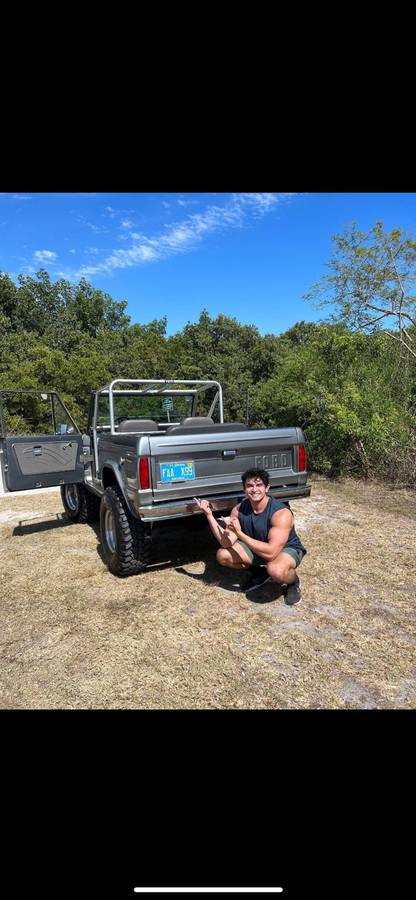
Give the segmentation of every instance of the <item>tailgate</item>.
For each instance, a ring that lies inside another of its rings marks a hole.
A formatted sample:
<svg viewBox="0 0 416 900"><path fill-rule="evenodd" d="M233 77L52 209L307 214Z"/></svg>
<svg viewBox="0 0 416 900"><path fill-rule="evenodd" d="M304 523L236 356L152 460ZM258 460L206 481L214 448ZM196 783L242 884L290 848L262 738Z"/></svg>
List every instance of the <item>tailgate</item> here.
<svg viewBox="0 0 416 900"><path fill-rule="evenodd" d="M227 432L212 434L163 435L150 437L151 467L153 495L155 502L234 492L243 492L241 478L242 473L249 468L264 468L269 472L271 486L299 481L297 470L297 447L303 437L300 428L270 429Z"/></svg>

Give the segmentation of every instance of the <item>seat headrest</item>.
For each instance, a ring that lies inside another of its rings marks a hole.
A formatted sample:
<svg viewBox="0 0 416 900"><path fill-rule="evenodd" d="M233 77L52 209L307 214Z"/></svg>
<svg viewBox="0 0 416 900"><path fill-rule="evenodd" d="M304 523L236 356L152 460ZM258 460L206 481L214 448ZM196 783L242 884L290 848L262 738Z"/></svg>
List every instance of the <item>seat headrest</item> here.
<svg viewBox="0 0 416 900"><path fill-rule="evenodd" d="M190 424L183 426L183 424L172 425L167 428L166 433L168 435L185 435L189 436L192 434L222 434L228 432L247 430L247 425L240 423L223 423L221 424L209 424L197 425L191 428Z"/></svg>
<svg viewBox="0 0 416 900"><path fill-rule="evenodd" d="M184 419L180 422L181 427L183 426L187 427L188 426L194 426L213 425L214 423L213 419L208 416L198 416L196 417L188 417Z"/></svg>
<svg viewBox="0 0 416 900"><path fill-rule="evenodd" d="M141 432L158 431L157 425L155 421L148 419L125 419L119 424L118 428L118 432Z"/></svg>

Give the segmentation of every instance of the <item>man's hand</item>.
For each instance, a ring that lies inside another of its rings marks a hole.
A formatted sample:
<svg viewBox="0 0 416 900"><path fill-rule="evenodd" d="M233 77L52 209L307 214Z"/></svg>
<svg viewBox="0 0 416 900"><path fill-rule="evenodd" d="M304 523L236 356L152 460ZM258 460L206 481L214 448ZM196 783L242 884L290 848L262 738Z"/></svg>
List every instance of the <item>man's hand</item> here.
<svg viewBox="0 0 416 900"><path fill-rule="evenodd" d="M221 545L227 548L232 547L235 543L237 539L236 534L227 527L223 532L222 535Z"/></svg>
<svg viewBox="0 0 416 900"><path fill-rule="evenodd" d="M244 539L244 533L242 532L238 517L231 517L228 525L228 529L231 533L236 535L237 539Z"/></svg>
<svg viewBox="0 0 416 900"><path fill-rule="evenodd" d="M212 509L211 505L207 500L201 499L195 497L192 499L194 499L200 509L204 512L207 517L211 514L212 516Z"/></svg>

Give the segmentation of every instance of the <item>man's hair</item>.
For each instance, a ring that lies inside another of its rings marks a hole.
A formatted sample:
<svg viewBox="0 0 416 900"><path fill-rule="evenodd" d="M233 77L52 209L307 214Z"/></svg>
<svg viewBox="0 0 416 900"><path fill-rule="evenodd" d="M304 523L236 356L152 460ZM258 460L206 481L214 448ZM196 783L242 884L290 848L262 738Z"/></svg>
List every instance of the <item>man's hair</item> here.
<svg viewBox="0 0 416 900"><path fill-rule="evenodd" d="M268 473L264 469L258 468L251 468L242 473L242 479L243 487L245 487L246 481L253 478L261 479L266 487L269 485L270 481Z"/></svg>

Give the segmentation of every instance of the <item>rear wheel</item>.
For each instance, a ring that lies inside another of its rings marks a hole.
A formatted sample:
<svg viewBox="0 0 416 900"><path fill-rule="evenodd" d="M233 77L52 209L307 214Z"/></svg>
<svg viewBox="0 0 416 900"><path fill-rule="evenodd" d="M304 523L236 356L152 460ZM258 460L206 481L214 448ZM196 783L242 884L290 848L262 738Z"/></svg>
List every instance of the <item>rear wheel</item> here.
<svg viewBox="0 0 416 900"><path fill-rule="evenodd" d="M82 524L92 522L97 520L99 515L100 502L100 498L85 488L84 484L77 483L61 485L61 497L67 515L73 522Z"/></svg>
<svg viewBox="0 0 416 900"><path fill-rule="evenodd" d="M145 569L150 560L151 540L151 532L149 526L144 526L141 521L130 514L122 494L119 488L112 486L106 489L102 497L100 509L100 529L103 553L107 566L112 573L121 577L137 574Z"/></svg>

